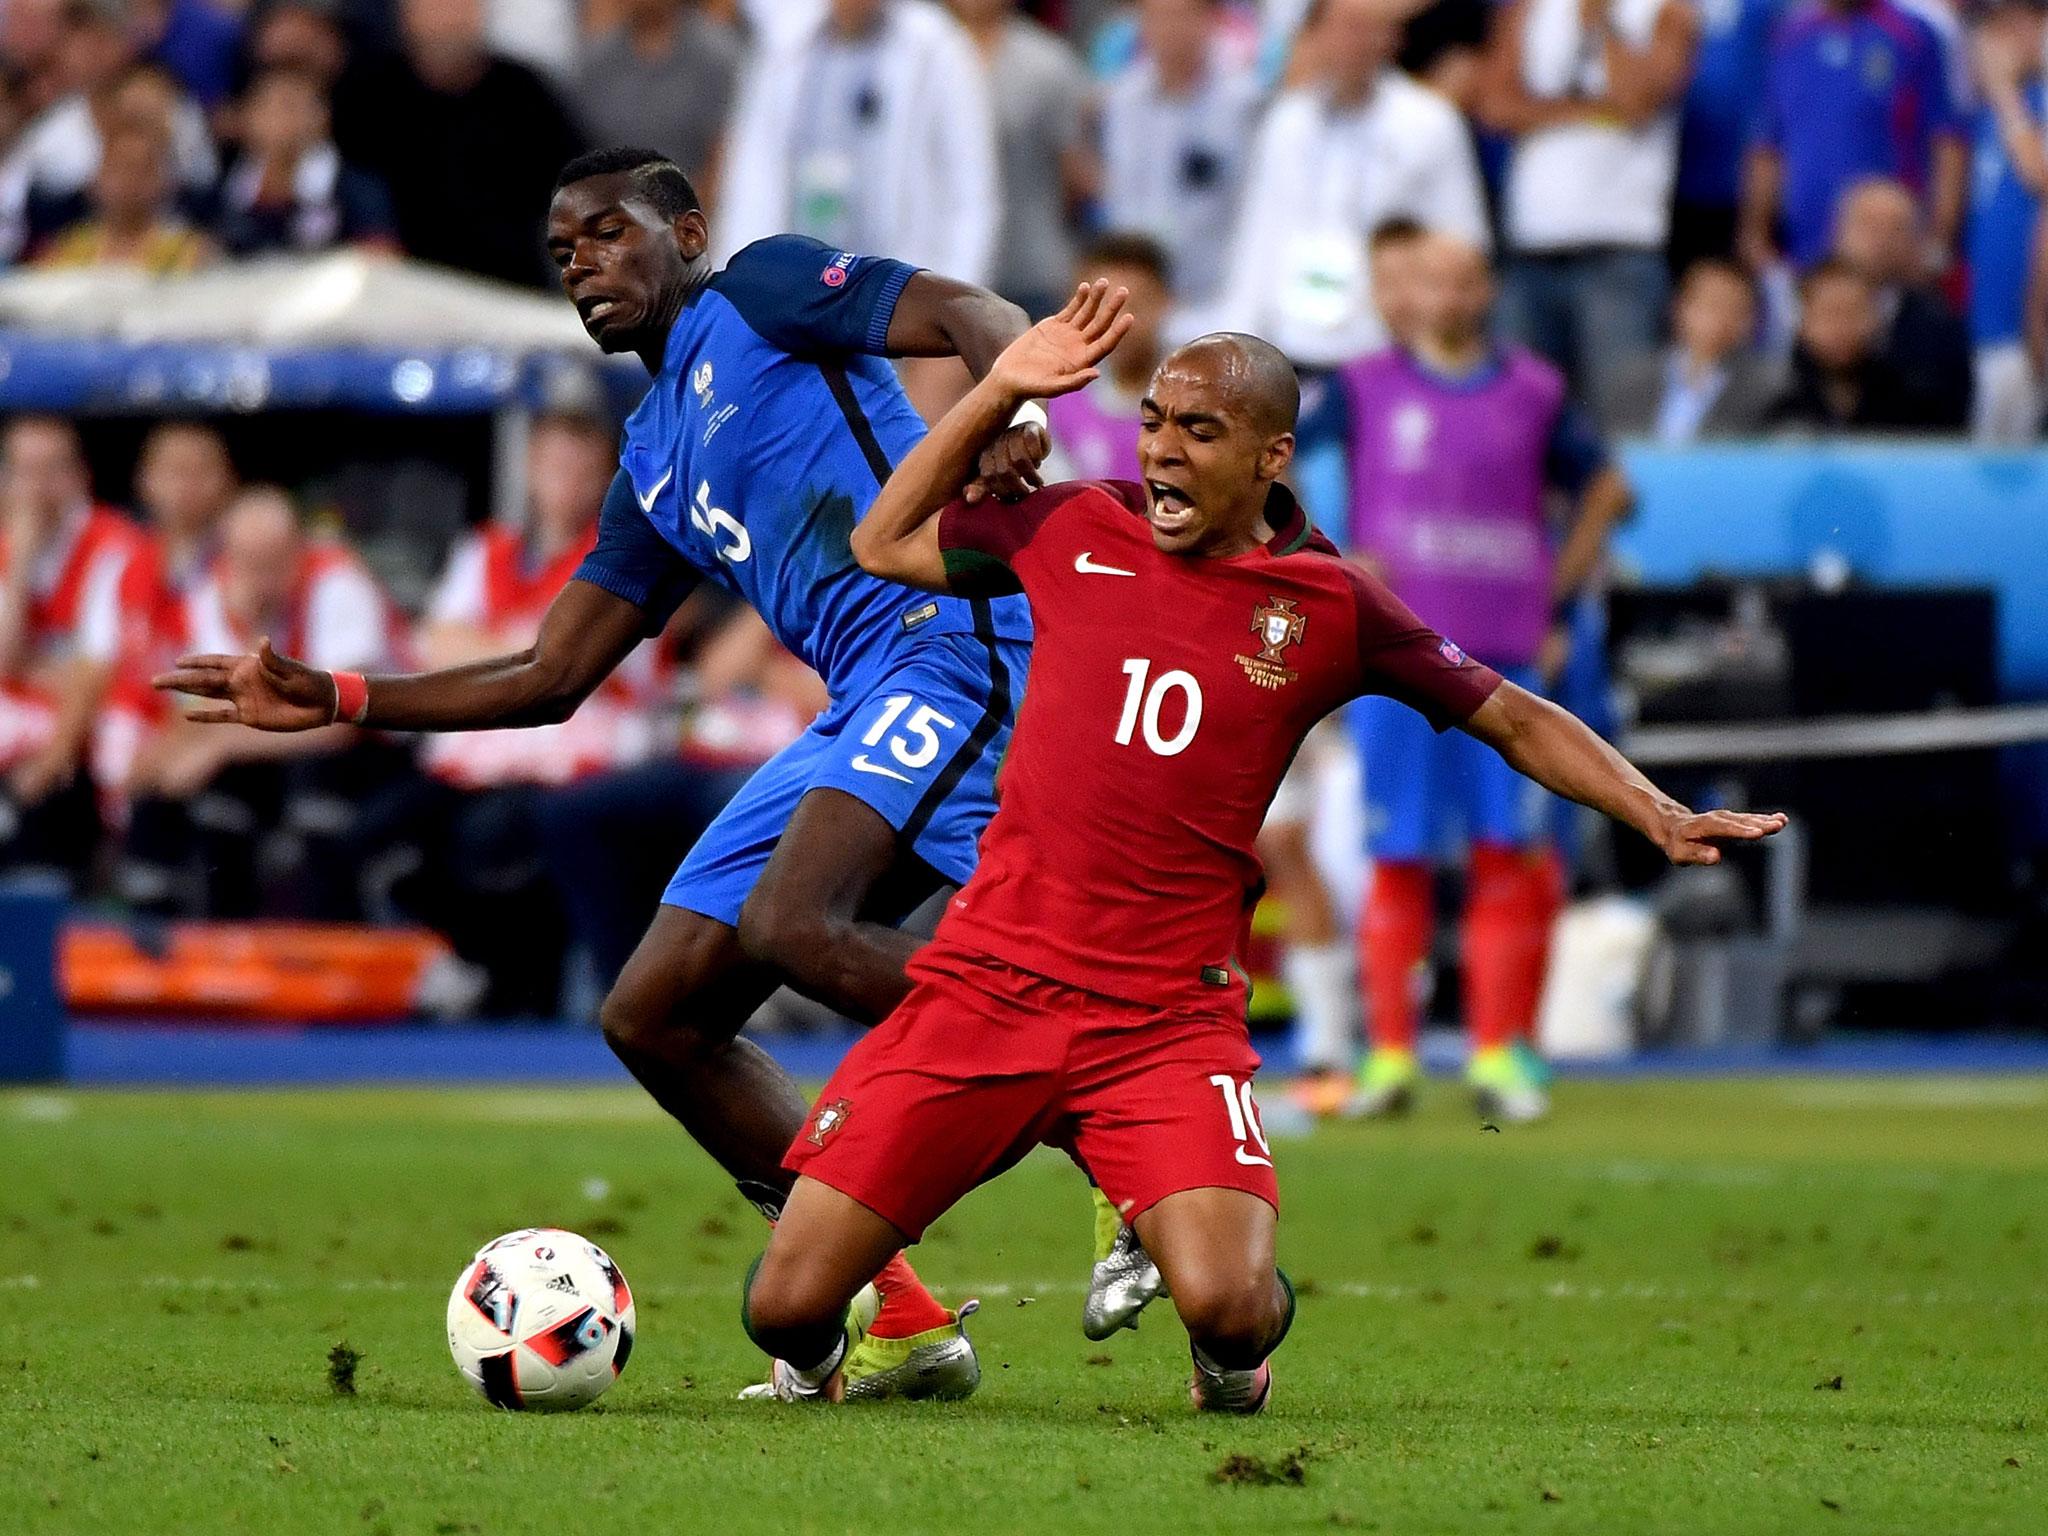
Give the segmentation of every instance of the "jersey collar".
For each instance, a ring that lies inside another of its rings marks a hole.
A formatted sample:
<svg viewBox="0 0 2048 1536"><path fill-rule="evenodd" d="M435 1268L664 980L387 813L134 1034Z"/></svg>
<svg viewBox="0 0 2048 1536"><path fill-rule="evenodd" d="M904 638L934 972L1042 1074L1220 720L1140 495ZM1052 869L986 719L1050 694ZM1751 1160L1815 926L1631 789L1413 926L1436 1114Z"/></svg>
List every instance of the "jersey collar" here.
<svg viewBox="0 0 2048 1536"><path fill-rule="evenodd" d="M1284 485L1277 482L1270 488L1265 512L1268 523L1277 531L1264 547L1268 553L1277 557L1295 553L1306 545L1313 532L1313 526L1294 494Z"/></svg>

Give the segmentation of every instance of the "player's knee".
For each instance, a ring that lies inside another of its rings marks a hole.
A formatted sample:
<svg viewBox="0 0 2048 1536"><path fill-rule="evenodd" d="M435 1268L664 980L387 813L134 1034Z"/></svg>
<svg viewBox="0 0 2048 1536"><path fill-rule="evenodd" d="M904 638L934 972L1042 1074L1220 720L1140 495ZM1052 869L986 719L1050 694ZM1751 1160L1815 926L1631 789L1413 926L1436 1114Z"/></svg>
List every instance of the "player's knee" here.
<svg viewBox="0 0 2048 1536"><path fill-rule="evenodd" d="M1173 1301L1191 1338L1219 1363L1231 1367L1252 1365L1265 1356L1281 1328L1285 1305L1271 1270L1262 1273L1217 1270L1190 1277L1175 1277L1172 1288Z"/></svg>
<svg viewBox="0 0 2048 1536"><path fill-rule="evenodd" d="M661 1054L665 1058L673 1058L678 1049L687 1049L691 1042L703 1040L702 1034L681 1021L673 1010L642 993L615 986L599 1008L599 1024L608 1046L630 1065L633 1055Z"/></svg>

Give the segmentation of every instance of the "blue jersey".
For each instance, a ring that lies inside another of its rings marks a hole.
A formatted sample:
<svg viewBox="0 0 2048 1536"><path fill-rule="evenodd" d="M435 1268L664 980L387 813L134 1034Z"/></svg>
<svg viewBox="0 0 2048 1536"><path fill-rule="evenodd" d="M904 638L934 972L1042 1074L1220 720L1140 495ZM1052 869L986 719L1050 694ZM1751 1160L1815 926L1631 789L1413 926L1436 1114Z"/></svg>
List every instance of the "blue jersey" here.
<svg viewBox="0 0 2048 1536"><path fill-rule="evenodd" d="M1845 11L1809 0L1785 17L1774 40L1760 130L1763 141L1783 154L1784 174L1781 221L1788 254L1795 265L1806 268L1826 254L1832 241L1839 197L1851 184L1870 175L1897 178L1918 194L1926 194L1934 138L1961 134L1944 43L1931 24L1891 0L1873 0Z"/></svg>
<svg viewBox="0 0 2048 1536"><path fill-rule="evenodd" d="M914 636L977 633L985 639L1028 640L1030 613L1020 597L980 602L923 594L864 573L851 555L850 534L890 472L925 432L883 354L894 308L914 269L898 262L855 256L787 234L750 244L694 293L672 327L660 372L626 425L620 473L608 495L597 545L577 575L642 606L656 630L700 575L741 596L759 612L781 643L820 674L835 699L851 697L898 661Z"/></svg>
<svg viewBox="0 0 2048 1536"><path fill-rule="evenodd" d="M1677 192L1680 203L1731 208L1737 206L1743 163L1754 133L1759 82L1767 77L1771 35L1783 0L1696 0L1702 30L1692 80L1683 102Z"/></svg>
<svg viewBox="0 0 2048 1536"><path fill-rule="evenodd" d="M1976 123L1972 170L1973 180L1965 239L1970 278L1970 321L1973 340L1980 346L2018 341L2023 336L2030 253L2041 203L2021 180L2000 132L1994 110L1982 108ZM2048 83L2038 77L2024 86L2024 100L2038 131L2048 115Z"/></svg>

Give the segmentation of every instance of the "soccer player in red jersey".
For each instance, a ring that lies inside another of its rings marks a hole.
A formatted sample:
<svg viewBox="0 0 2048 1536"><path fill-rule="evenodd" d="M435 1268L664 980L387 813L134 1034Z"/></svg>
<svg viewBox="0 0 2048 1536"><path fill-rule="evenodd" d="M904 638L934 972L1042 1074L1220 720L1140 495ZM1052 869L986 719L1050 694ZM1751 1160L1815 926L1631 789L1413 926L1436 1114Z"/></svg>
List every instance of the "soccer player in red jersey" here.
<svg viewBox="0 0 2048 1536"><path fill-rule="evenodd" d="M785 1399L836 1398L850 1302L875 1269L965 1193L1043 1142L1071 1150L1138 1230L1192 1339L1197 1407L1254 1413L1268 1400L1270 1355L1292 1322L1293 1293L1275 1263L1278 1187L1251 1086L1258 1063L1245 1030L1247 984L1234 958L1260 883L1253 841L1284 770L1311 725L1351 697L1382 692L1490 742L1523 774L1637 827L1678 863L1715 863L1722 841L1760 839L1783 826L1782 816L1692 812L1663 794L1581 722L1472 660L1314 532L1279 479L1291 456L1299 387L1287 362L1270 344L1242 335L1207 336L1170 355L1152 378L1139 429L1144 483L1062 483L1008 505L956 495L1023 401L1082 388L1122 333L1121 297L1097 282L1024 337L900 465L853 536L854 554L870 572L937 592L1025 592L1038 634L1031 675L978 868L908 969L915 987L902 1006L850 1051L788 1153L797 1184L747 1290L746 1321Z"/></svg>

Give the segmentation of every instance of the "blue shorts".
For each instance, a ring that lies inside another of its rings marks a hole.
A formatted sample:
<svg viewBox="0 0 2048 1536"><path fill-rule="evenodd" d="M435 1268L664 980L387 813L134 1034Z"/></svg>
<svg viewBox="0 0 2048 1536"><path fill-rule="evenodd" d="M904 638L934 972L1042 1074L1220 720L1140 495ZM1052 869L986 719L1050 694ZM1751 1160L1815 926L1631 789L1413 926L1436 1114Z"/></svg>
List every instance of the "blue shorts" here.
<svg viewBox="0 0 2048 1536"><path fill-rule="evenodd" d="M1031 654L1026 642L937 634L912 647L863 693L837 702L797 740L760 768L705 830L669 884L662 901L733 926L803 796L815 788L839 789L874 808L925 862L949 881L964 883L976 864L980 834L995 812L995 777L1008 745Z"/></svg>
<svg viewBox="0 0 2048 1536"><path fill-rule="evenodd" d="M1515 771L1489 746L1457 729L1437 734L1421 714L1387 697L1367 696L1351 705L1348 721L1364 765L1367 851L1378 860L1425 862L1454 855L1462 839L1524 849L1549 840L1553 796ZM1534 669L1506 669L1504 676L1523 687L1539 691Z"/></svg>

